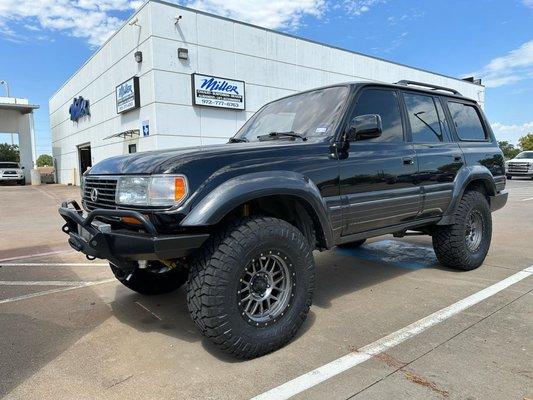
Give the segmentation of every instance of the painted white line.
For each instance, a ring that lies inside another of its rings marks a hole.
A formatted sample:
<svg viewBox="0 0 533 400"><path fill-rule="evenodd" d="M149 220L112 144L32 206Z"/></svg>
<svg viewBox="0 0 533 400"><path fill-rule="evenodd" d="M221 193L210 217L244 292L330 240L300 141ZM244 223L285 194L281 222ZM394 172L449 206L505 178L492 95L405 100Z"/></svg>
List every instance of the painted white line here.
<svg viewBox="0 0 533 400"><path fill-rule="evenodd" d="M0 300L0 304L4 304L32 298L38 297L50 294L78 289L107 283L112 282L118 282L113 278L109 279L94 282L90 282L82 285L66 287L33 293Z"/></svg>
<svg viewBox="0 0 533 400"><path fill-rule="evenodd" d="M533 200L533 197L531 198L522 199L521 201L529 201Z"/></svg>
<svg viewBox="0 0 533 400"><path fill-rule="evenodd" d="M29 255L25 255L13 257L8 258L0 259L0 262L11 261L37 257L53 255L65 253L74 252L74 250L72 249L67 249L65 250L59 250L48 252L38 253Z"/></svg>
<svg viewBox="0 0 533 400"><path fill-rule="evenodd" d="M94 282L92 281L0 281L0 286L79 286Z"/></svg>
<svg viewBox="0 0 533 400"><path fill-rule="evenodd" d="M67 263L69 262L63 263L10 263L4 264L0 262L0 267L56 267L54 266L63 267L107 267L110 265L107 263Z"/></svg>
<svg viewBox="0 0 533 400"><path fill-rule="evenodd" d="M368 360L373 357L419 334L431 327L494 295L512 285L528 277L533 275L533 265L501 281L415 322L372 343L357 350L300 376L253 398L252 400L276 400L287 399L308 389Z"/></svg>
<svg viewBox="0 0 533 400"><path fill-rule="evenodd" d="M161 321L163 320L156 314L140 303L141 302L135 301L135 304L139 305L142 308L148 312L156 318Z"/></svg>

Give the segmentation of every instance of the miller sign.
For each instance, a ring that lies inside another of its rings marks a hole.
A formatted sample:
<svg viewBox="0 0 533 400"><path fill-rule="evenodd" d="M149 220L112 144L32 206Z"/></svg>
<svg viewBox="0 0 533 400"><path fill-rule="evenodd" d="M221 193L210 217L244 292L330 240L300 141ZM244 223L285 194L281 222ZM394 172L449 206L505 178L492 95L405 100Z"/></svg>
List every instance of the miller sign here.
<svg viewBox="0 0 533 400"><path fill-rule="evenodd" d="M237 110L245 110L245 81L232 80L209 75L198 74L194 73L192 77L193 105L197 105L220 108L225 108Z"/></svg>
<svg viewBox="0 0 533 400"><path fill-rule="evenodd" d="M84 99L81 95L77 98L74 98L72 103L69 108L70 120L76 122L81 118L85 116L90 116L90 111L89 100Z"/></svg>
<svg viewBox="0 0 533 400"><path fill-rule="evenodd" d="M116 108L118 114L123 113L139 107L140 105L139 78L137 77L133 77L128 80L124 82L117 86L115 91L116 97Z"/></svg>

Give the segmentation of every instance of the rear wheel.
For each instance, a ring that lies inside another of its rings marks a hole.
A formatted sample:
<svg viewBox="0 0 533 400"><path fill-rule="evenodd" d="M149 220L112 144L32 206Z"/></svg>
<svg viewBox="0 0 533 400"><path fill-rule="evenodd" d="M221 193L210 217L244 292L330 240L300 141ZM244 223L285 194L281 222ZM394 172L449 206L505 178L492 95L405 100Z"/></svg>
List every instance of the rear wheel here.
<svg viewBox="0 0 533 400"><path fill-rule="evenodd" d="M308 241L298 229L285 221L273 218L257 217L239 221L212 236L200 251L191 267L187 289L187 300L191 317L204 335L223 351L231 354L238 358L251 358L260 356L280 348L292 339L306 318L312 301L314 281L314 261Z"/></svg>
<svg viewBox="0 0 533 400"><path fill-rule="evenodd" d="M357 241L341 244L339 244L338 247L345 248L355 248L359 247L365 243L366 241L366 239L357 240Z"/></svg>
<svg viewBox="0 0 533 400"><path fill-rule="evenodd" d="M484 261L490 247L492 232L492 223L490 210L488 202L484 195L477 191L465 192L454 215L454 224L442 227L438 227L436 231L433 235L433 246L437 257L440 263L445 266L450 268L464 270L471 270L479 267Z"/></svg>
<svg viewBox="0 0 533 400"><path fill-rule="evenodd" d="M171 292L179 288L186 282L188 271L182 269L178 267L170 269L157 261L149 261L147 268L140 269L136 269L131 273L126 273L114 265L110 264L111 269L116 278L125 286L138 293L145 295L157 295Z"/></svg>

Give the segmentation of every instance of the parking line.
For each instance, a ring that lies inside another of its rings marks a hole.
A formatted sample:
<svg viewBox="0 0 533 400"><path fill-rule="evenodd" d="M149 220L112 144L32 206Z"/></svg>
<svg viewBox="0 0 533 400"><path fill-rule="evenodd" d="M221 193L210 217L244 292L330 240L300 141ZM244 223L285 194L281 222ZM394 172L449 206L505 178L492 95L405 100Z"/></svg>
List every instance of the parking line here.
<svg viewBox="0 0 533 400"><path fill-rule="evenodd" d="M517 273L432 314L355 351L300 376L253 398L252 400L276 400L287 399L308 389L364 362L381 353L417 335L435 325L496 294L501 291L533 274L533 265Z"/></svg>
<svg viewBox="0 0 533 400"><path fill-rule="evenodd" d="M99 281L89 282L82 285L72 286L54 289L50 289L50 290L33 293L0 300L0 304L4 304L32 298L38 297L50 294L78 289L112 282L117 282L117 280L113 278L107 279Z"/></svg>
<svg viewBox="0 0 533 400"><path fill-rule="evenodd" d="M94 281L0 281L0 285L7 286L79 286L84 285L88 283L92 283Z"/></svg>
<svg viewBox="0 0 533 400"><path fill-rule="evenodd" d="M533 200L533 197L531 198L522 199L521 201L529 201Z"/></svg>
<svg viewBox="0 0 533 400"><path fill-rule="evenodd" d="M70 263L65 263L10 263L4 264L0 263L0 267L50 267L54 266L75 267L93 267L91 266L99 267L103 267L103 266L107 267L110 265L107 263Z"/></svg>
<svg viewBox="0 0 533 400"><path fill-rule="evenodd" d="M59 250L53 251L34 254L29 255L25 255L13 257L8 258L0 259L0 262L19 260L28 258L32 258L36 257L53 255L65 253L74 252L75 251L71 249L67 249L65 250Z"/></svg>

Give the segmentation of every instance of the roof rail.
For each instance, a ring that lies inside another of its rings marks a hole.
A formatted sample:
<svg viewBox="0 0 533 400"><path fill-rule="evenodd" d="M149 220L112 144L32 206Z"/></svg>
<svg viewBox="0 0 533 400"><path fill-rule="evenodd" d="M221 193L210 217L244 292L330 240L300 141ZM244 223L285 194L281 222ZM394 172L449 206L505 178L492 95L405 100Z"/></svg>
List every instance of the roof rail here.
<svg viewBox="0 0 533 400"><path fill-rule="evenodd" d="M430 88L432 90L439 90L448 91L456 95L460 95L462 96L460 92L454 89L427 83L420 82L408 80L399 80L401 81L396 82L396 84L406 86L411 85L415 85L417 86Z"/></svg>

